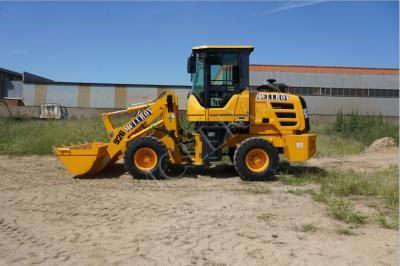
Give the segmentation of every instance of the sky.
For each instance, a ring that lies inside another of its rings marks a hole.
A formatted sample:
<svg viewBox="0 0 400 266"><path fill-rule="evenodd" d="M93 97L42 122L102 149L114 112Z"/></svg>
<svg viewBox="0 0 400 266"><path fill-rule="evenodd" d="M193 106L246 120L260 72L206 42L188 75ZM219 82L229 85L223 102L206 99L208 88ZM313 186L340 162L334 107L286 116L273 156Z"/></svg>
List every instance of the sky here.
<svg viewBox="0 0 400 266"><path fill-rule="evenodd" d="M335 1L306 1L220 2L71 2L0 2L0 67L20 72L26 71L58 81L190 85L190 77L186 70L186 61L194 45L254 45L255 49L250 58L250 63L263 64L372 67L399 68L399 3L395 1Z"/></svg>

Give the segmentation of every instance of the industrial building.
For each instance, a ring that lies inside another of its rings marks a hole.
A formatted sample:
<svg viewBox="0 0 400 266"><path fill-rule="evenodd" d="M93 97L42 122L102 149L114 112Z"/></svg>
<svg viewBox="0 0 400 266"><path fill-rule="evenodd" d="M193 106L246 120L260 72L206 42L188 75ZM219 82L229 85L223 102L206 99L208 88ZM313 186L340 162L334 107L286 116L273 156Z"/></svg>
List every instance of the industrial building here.
<svg viewBox="0 0 400 266"><path fill-rule="evenodd" d="M361 114L381 114L387 117L399 117L399 69L371 68L337 67L274 65L250 65L250 82L253 89L265 83L267 79L275 79L290 86L290 92L304 96L307 102L310 114L326 116L337 114L340 109L344 113L357 112ZM124 108L131 104L149 101L155 98L164 90L173 89L179 97L179 105L181 110L186 110L186 99L191 86L173 85L126 84L89 83L73 82L58 82L25 72L21 74L16 72L0 68L0 97L22 98L26 106L39 106L44 103L57 103L72 108Z"/></svg>

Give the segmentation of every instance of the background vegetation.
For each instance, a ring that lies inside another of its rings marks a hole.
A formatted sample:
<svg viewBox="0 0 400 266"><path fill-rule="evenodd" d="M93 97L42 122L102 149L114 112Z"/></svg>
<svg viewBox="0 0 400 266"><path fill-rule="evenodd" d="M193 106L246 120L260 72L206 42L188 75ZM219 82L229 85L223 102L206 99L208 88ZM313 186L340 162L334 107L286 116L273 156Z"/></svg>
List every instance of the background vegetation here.
<svg viewBox="0 0 400 266"><path fill-rule="evenodd" d="M397 121L392 121L384 119L382 116L363 116L356 113L353 113L349 115L343 115L340 111L336 117L336 121L316 124L312 126L312 132L317 134L317 155L345 155L358 153L371 144L374 140L385 137L393 137L398 145L399 135L399 125Z"/></svg>
<svg viewBox="0 0 400 266"><path fill-rule="evenodd" d="M4 117L0 117L0 154L24 155L35 154L50 154L53 146L67 146L74 144L97 141L109 142L107 134L103 125L101 117L78 119L72 119L59 121L53 120L43 120L20 117L16 118ZM380 116L361 116L355 113L348 116L345 116L339 113L335 121L328 123L328 122L312 125L312 132L318 134L317 141L317 155L339 155L354 154L361 151L376 139L388 136L393 138L398 142L399 132L399 127L398 123L386 121ZM183 116L181 118L181 126L188 131L193 131L193 124L188 123ZM121 125L122 121L127 121L127 117L116 119L116 124Z"/></svg>

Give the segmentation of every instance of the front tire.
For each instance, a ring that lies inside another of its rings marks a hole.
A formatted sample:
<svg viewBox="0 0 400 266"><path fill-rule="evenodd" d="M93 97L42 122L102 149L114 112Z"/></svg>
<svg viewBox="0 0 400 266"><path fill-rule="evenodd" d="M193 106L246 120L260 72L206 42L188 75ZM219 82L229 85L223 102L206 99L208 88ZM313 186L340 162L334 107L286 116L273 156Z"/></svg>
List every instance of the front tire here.
<svg viewBox="0 0 400 266"><path fill-rule="evenodd" d="M259 137L254 137L244 140L236 150L234 156L234 166L236 170L240 176L242 180L251 181L257 181L266 180L271 177L278 164L279 160L279 155L277 149L269 142Z"/></svg>
<svg viewBox="0 0 400 266"><path fill-rule="evenodd" d="M165 172L167 168L168 162L168 152L164 145L161 141L156 138L152 137L142 137L133 141L128 147L124 155L124 166L126 170L130 173L132 177L139 179L158 179L163 178L166 176Z"/></svg>

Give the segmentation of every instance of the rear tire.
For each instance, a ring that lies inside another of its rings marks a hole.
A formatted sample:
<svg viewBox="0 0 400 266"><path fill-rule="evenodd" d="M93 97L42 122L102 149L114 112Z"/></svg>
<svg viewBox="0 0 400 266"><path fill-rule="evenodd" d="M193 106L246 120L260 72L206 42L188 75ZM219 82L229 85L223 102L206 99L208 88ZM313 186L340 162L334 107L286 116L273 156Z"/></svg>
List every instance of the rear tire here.
<svg viewBox="0 0 400 266"><path fill-rule="evenodd" d="M166 177L165 173L168 165L168 152L166 148L162 142L156 138L152 137L142 137L133 141L128 147L124 155L124 166L127 171L135 178L140 179L160 179Z"/></svg>
<svg viewBox="0 0 400 266"><path fill-rule="evenodd" d="M269 142L259 137L253 137L249 138L242 142L236 150L234 156L234 166L236 170L240 176L242 180L251 181L260 181L269 179L272 175L278 164L279 160L279 154L276 148Z"/></svg>

